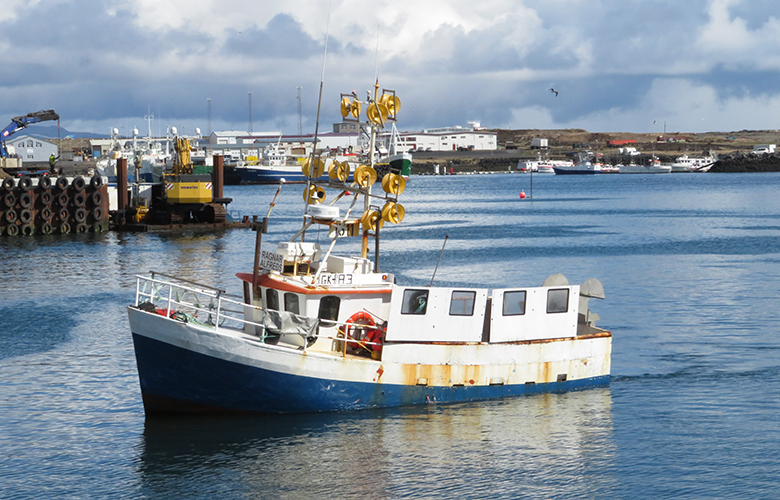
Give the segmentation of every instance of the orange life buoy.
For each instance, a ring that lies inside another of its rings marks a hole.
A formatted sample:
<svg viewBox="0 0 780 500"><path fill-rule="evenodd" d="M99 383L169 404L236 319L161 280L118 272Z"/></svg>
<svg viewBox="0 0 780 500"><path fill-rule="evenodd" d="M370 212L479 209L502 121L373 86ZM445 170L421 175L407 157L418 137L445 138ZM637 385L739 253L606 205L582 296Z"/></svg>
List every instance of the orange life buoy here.
<svg viewBox="0 0 780 500"><path fill-rule="evenodd" d="M369 312L359 311L351 316L345 321L346 325L339 326L339 333L345 337L355 341L348 342L348 345L351 349L356 350L362 347L370 352L372 351L377 352L381 351L382 346L380 345L383 331L381 327L377 327L376 323ZM365 344L362 342L370 342L373 344ZM361 331L365 332L361 337Z"/></svg>

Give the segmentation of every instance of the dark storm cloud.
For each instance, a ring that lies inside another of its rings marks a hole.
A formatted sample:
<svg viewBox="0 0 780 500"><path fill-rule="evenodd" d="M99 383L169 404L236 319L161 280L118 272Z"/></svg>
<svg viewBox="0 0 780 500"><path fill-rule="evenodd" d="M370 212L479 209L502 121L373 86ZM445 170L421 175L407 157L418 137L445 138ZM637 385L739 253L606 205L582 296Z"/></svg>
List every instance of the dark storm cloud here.
<svg viewBox="0 0 780 500"><path fill-rule="evenodd" d="M225 48L228 53L235 53L258 56L271 59L305 59L323 51L323 42L312 39L302 28L301 24L287 14L277 14L268 23L265 28L259 28L255 26L230 34L225 43ZM338 42L332 39L329 42L329 50L339 50Z"/></svg>

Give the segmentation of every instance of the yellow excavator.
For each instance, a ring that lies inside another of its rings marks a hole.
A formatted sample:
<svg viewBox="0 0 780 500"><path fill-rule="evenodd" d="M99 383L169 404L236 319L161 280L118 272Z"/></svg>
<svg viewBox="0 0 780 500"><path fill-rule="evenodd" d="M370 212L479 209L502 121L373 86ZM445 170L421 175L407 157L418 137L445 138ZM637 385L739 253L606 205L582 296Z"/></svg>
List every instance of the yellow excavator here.
<svg viewBox="0 0 780 500"><path fill-rule="evenodd" d="M177 137L174 144L175 157L171 173L164 174L161 182L152 187L152 202L146 219L153 224L184 224L192 222L209 223L223 223L226 218L226 204L233 200L228 198L215 199L213 193L213 182L211 173L207 171L208 167L193 167L190 154L190 142L187 138Z"/></svg>

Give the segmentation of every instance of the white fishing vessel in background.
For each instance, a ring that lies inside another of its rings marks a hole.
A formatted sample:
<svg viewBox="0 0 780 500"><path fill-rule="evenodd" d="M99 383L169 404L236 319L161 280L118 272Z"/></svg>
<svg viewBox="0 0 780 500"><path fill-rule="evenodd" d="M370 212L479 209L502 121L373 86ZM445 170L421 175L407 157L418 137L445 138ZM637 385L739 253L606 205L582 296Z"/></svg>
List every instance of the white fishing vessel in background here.
<svg viewBox="0 0 780 500"><path fill-rule="evenodd" d="M717 158L709 153L704 156L698 157L690 157L687 155L683 155L675 159L675 161L671 163L672 172L708 172L717 160Z"/></svg>
<svg viewBox="0 0 780 500"><path fill-rule="evenodd" d="M138 278L135 303L128 312L146 415L170 413L279 413L341 410L481 400L602 385L609 383L612 333L594 325L599 316L588 309L589 298L605 298L602 284L593 278L580 285L570 284L561 274L552 275L539 286L516 285L491 289L481 286L433 287L435 272L428 285L398 285L393 274L380 267L380 234L393 234L382 225L402 223L406 210L398 201L408 182L395 167L382 178L380 191L373 188L377 177L372 146L369 163L356 168L353 182L348 182L349 165L330 166L327 180L320 180L326 165L314 156L301 167L307 178L303 196L306 203L303 226L288 240L277 243L274 250L262 250L260 243L268 218L258 228L253 271L236 274L243 287L243 297L231 297L219 288L156 273ZM380 95L378 82L367 104L366 116L372 124L372 143L380 129L395 120L401 104L394 91L385 89ZM342 238L360 238L360 254L339 255L333 251ZM305 238L313 227L326 227L331 240L326 247ZM362 104L355 98L347 98L350 112Z"/></svg>
<svg viewBox="0 0 780 500"><path fill-rule="evenodd" d="M570 165L557 165L553 167L554 171L556 175L587 175L600 173L600 164L594 164L591 159L593 157L587 153L579 153L577 156L577 161Z"/></svg>
<svg viewBox="0 0 780 500"><path fill-rule="evenodd" d="M628 165L621 165L619 168L619 174L657 174L670 173L672 169L671 165L662 165L658 159L654 158L647 165L640 165L632 163Z"/></svg>

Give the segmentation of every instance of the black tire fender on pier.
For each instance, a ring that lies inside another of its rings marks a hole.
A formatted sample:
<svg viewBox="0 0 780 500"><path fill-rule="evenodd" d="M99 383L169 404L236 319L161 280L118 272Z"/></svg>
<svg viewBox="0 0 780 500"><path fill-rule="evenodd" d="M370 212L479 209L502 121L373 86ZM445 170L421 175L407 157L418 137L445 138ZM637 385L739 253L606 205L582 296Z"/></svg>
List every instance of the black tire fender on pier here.
<svg viewBox="0 0 780 500"><path fill-rule="evenodd" d="M10 177L8 177L2 180L2 188L5 190L10 191L15 187L15 183L14 178Z"/></svg>
<svg viewBox="0 0 780 500"><path fill-rule="evenodd" d="M33 235L35 231L35 227L31 224L23 224L21 227L21 233L26 236Z"/></svg>
<svg viewBox="0 0 780 500"><path fill-rule="evenodd" d="M52 182L50 176L46 175L39 179L38 185L40 189L46 190L50 189L52 185Z"/></svg>
<svg viewBox="0 0 780 500"><path fill-rule="evenodd" d="M16 211L12 209L5 211L5 218L6 222L10 224L14 224L17 220L18 219L18 215Z"/></svg>
<svg viewBox="0 0 780 500"><path fill-rule="evenodd" d="M77 223L82 223L85 221L87 214L86 210L83 208L77 208L74 213L74 218Z"/></svg>
<svg viewBox="0 0 780 500"><path fill-rule="evenodd" d="M30 208L32 205L33 200L32 195L31 193L27 192L23 192L19 198L19 203L22 208Z"/></svg>
<svg viewBox="0 0 780 500"><path fill-rule="evenodd" d="M83 191L85 187L86 183L82 177L78 176L73 180L74 181L70 184L74 191L79 192Z"/></svg>
<svg viewBox="0 0 780 500"><path fill-rule="evenodd" d="M52 233L53 229L52 225L48 222L44 222L41 227L41 233L45 235L48 235Z"/></svg>
<svg viewBox="0 0 780 500"><path fill-rule="evenodd" d="M5 204L6 208L12 209L16 204L17 199L15 193L13 192L8 192L3 198L4 206Z"/></svg>
<svg viewBox="0 0 780 500"><path fill-rule="evenodd" d="M95 220L101 220L103 217L103 211L101 207L97 207L93 209L92 214Z"/></svg>
<svg viewBox="0 0 780 500"><path fill-rule="evenodd" d="M51 208L47 206L48 207L44 207L40 212L40 215L41 219L47 222L51 220L53 216L53 212Z"/></svg>
<svg viewBox="0 0 780 500"><path fill-rule="evenodd" d="M28 224L32 222L33 216L32 212L29 208L25 208L20 211L19 215L19 219L22 223L23 224Z"/></svg>
<svg viewBox="0 0 780 500"><path fill-rule="evenodd" d="M77 207L84 207L86 203L86 196L84 192L82 191L78 191L80 192L75 193L73 197L73 204Z"/></svg>
<svg viewBox="0 0 780 500"><path fill-rule="evenodd" d="M40 198L41 204L46 207L50 206L53 200L53 194L49 191L45 191L41 193Z"/></svg>
<svg viewBox="0 0 780 500"><path fill-rule="evenodd" d="M68 220L70 214L67 208L61 208L58 212L58 217L60 221L64 222Z"/></svg>
<svg viewBox="0 0 780 500"><path fill-rule="evenodd" d="M15 236L18 234L19 230L17 225L15 224L11 224L13 225L9 225L6 229L6 231L9 236Z"/></svg>
<svg viewBox="0 0 780 500"><path fill-rule="evenodd" d="M93 193L91 197L93 205L98 206L102 205L102 195L101 193L97 191Z"/></svg>
<svg viewBox="0 0 780 500"><path fill-rule="evenodd" d="M63 192L58 195L57 200L58 204L62 207L66 207L68 204L70 200L70 198L66 192Z"/></svg>
<svg viewBox="0 0 780 500"><path fill-rule="evenodd" d="M32 187L32 179L28 176L23 176L20 180L18 185L20 189L24 192L25 192L29 191Z"/></svg>
<svg viewBox="0 0 780 500"><path fill-rule="evenodd" d="M67 189L68 185L68 180L65 176L61 176L57 178L56 182L56 186L59 190L63 191Z"/></svg>
<svg viewBox="0 0 780 500"><path fill-rule="evenodd" d="M76 233L80 234L87 233L88 231L88 227L87 225L83 223L80 223L76 225Z"/></svg>
<svg viewBox="0 0 780 500"><path fill-rule="evenodd" d="M65 222L63 222L59 227L59 232L62 234L66 234L70 233L71 228L69 223Z"/></svg>
<svg viewBox="0 0 780 500"><path fill-rule="evenodd" d="M103 185L103 181L102 177L98 174L94 174L90 180L90 184L91 188L95 190L99 189Z"/></svg>

